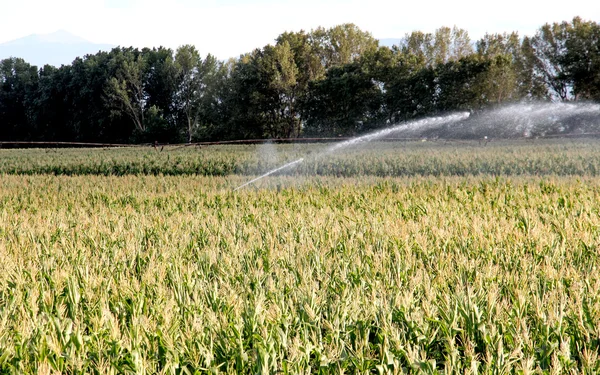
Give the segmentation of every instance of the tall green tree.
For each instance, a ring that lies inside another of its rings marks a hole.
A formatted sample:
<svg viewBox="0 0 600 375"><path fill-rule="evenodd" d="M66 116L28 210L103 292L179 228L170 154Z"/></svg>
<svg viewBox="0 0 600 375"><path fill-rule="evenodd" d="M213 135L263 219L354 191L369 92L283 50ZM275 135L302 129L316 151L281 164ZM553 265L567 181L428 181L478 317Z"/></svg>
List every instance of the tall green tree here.
<svg viewBox="0 0 600 375"><path fill-rule="evenodd" d="M176 95L179 87L178 72L174 59L173 52L170 48L159 47L151 49L146 48L142 50L146 63L145 70L145 90L147 94L147 99L146 108L150 109L154 107L156 114L151 116L151 122L148 131L153 134L148 135L155 139L165 142L176 142L180 141L176 103Z"/></svg>
<svg viewBox="0 0 600 375"><path fill-rule="evenodd" d="M520 39L517 33L505 34L487 34L478 41L476 45L477 55L481 61L487 62L486 70L479 76L478 89L478 103L483 106L498 104L513 101L521 100L521 92L519 89L521 49Z"/></svg>
<svg viewBox="0 0 600 375"><path fill-rule="evenodd" d="M297 64L295 51L287 40L281 40L277 45L268 45L245 56L236 63L232 78L231 88L235 93L228 103L237 108L231 113L235 119L236 126L257 137L278 138L296 137L300 134L302 121L299 106L300 99L304 94L309 81L307 77L311 72L305 70L307 66Z"/></svg>
<svg viewBox="0 0 600 375"><path fill-rule="evenodd" d="M288 42L275 46L269 45L255 52L249 62L255 81L254 90L251 94L252 102L255 107L255 113L262 123L262 136L270 138L288 137L297 129L296 106L296 92L298 71Z"/></svg>
<svg viewBox="0 0 600 375"><path fill-rule="evenodd" d="M294 56L294 61L298 71L297 80L300 89L303 90L307 88L310 81L323 78L325 74L325 68L322 63L320 53L320 46L315 44L312 38L312 34L303 31L297 32L287 32L280 34L276 41L277 46L287 43Z"/></svg>
<svg viewBox="0 0 600 375"><path fill-rule="evenodd" d="M414 56L417 61L424 66L432 66L434 63L434 53L433 46L435 41L433 34L419 31L414 31L409 34L406 34L404 38L400 40L397 48L403 55Z"/></svg>
<svg viewBox="0 0 600 375"><path fill-rule="evenodd" d="M121 54L118 54L112 62L115 66L115 75L108 80L107 84L106 93L107 103L116 115L125 114L130 118L134 125L137 132L141 135L145 133L147 125L145 119L148 96L145 87L145 77L146 61L144 57L138 50L128 49L124 49Z"/></svg>
<svg viewBox="0 0 600 375"><path fill-rule="evenodd" d="M568 34L569 24L565 22L561 23L545 24L537 31L535 36L531 39L531 43L534 53L535 74L543 81L548 88L552 96L562 101L573 99L573 87L564 63L564 55L567 49L566 45Z"/></svg>
<svg viewBox="0 0 600 375"><path fill-rule="evenodd" d="M227 92L227 81L229 72L228 65L218 60L215 56L208 54L202 62L201 69L202 80L200 86L201 92L198 110L198 127L196 134L201 138L211 137L211 135L216 126L225 122L225 118L223 107L225 100L224 96Z"/></svg>
<svg viewBox="0 0 600 375"><path fill-rule="evenodd" d="M20 58L9 58L0 61L0 139L7 140L16 140L20 141L33 139L35 135L36 126L32 109L39 81L37 67L29 64Z"/></svg>
<svg viewBox="0 0 600 375"><path fill-rule="evenodd" d="M67 128L76 135L76 141L91 142L95 141L104 142L129 142L133 140L132 135L135 131L134 124L126 114L108 106L106 99L106 92L107 82L115 75L119 65L115 63L125 51L121 48L115 48L109 52L101 52L75 59L71 65L61 67L58 71L59 75L56 83L61 86L56 89L64 93L64 102L68 109Z"/></svg>
<svg viewBox="0 0 600 375"><path fill-rule="evenodd" d="M397 48L380 47L376 53L364 55L361 62L364 70L380 92L381 100L380 118L378 120L380 125L391 124L429 114L433 109L433 101L435 93L435 76L433 68L425 66L422 56L406 53Z"/></svg>
<svg viewBox="0 0 600 375"><path fill-rule="evenodd" d="M551 97L549 90L542 75L539 74L537 69L538 63L535 49L532 43L532 38L526 36L521 40L520 55L520 59L516 62L518 66L518 81L520 96L527 100L549 100Z"/></svg>
<svg viewBox="0 0 600 375"><path fill-rule="evenodd" d="M481 75L489 69L489 62L480 60L476 56L473 55L464 57L457 61L450 61L435 68L436 81L435 94L435 104L436 110L442 112L460 110L470 110L477 106L480 99L480 92L477 87L481 79Z"/></svg>
<svg viewBox="0 0 600 375"><path fill-rule="evenodd" d="M332 136L343 135L354 135L368 128L372 120L378 118L381 98L379 89L370 78L362 69L360 63L353 63L340 66L333 67L328 70L324 79L311 82L307 96L303 105L306 119L306 130L307 134Z"/></svg>
<svg viewBox="0 0 600 375"><path fill-rule="evenodd" d="M260 50L256 50L251 53L243 55L240 59L227 62L227 82L221 90L223 98L222 109L225 115L225 129L221 125L219 131L225 139L237 138L241 139L269 137L266 130L266 111L268 111L269 95L265 80L261 78L258 60L261 54Z"/></svg>
<svg viewBox="0 0 600 375"><path fill-rule="evenodd" d="M300 72L295 60L294 54L289 43L285 41L272 47L270 46L265 47L264 53L264 62L265 76L269 81L269 87L275 94L276 103L273 103L273 124L277 126L277 129L273 129L272 133L285 138L298 136L300 132L300 121L298 107L298 99L301 94L300 76Z"/></svg>
<svg viewBox="0 0 600 375"><path fill-rule="evenodd" d="M202 79L202 61L199 53L193 45L185 45L178 48L175 57L175 63L179 77L179 89L176 96L177 106L183 115L186 125L186 134L187 142L191 144L193 136L198 124L199 103L202 89L201 85Z"/></svg>
<svg viewBox="0 0 600 375"><path fill-rule="evenodd" d="M48 65L46 65L39 70L39 83L34 105L36 129L36 135L31 139L42 141L76 141L78 135L71 127L71 111L66 101L68 97L67 88L67 84L69 77L69 68L64 66L60 68Z"/></svg>
<svg viewBox="0 0 600 375"><path fill-rule="evenodd" d="M416 31L406 35L399 43L399 49L406 55L412 55L417 57L427 66L432 67L452 61L457 61L473 53L471 42L467 31L454 26L453 28L446 27L442 27L436 30L433 34Z"/></svg>
<svg viewBox="0 0 600 375"><path fill-rule="evenodd" d="M368 32L362 30L354 24L349 23L340 25L327 29L320 27L314 30L310 34L310 38L313 50L319 58L324 68L327 69L334 66L339 66L355 62L365 53L377 49L378 45L378 41Z"/></svg>
<svg viewBox="0 0 600 375"><path fill-rule="evenodd" d="M564 71L571 81L573 86L573 93L575 99L600 100L600 24L592 21L585 21L576 16L569 25L565 27L567 31L567 38L565 43L566 51L561 60L564 65Z"/></svg>

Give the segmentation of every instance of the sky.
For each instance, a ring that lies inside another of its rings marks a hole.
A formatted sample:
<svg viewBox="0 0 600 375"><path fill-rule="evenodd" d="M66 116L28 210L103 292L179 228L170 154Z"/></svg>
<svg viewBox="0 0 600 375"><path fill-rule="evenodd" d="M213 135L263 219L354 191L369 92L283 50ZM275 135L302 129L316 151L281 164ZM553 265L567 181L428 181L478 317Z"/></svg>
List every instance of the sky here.
<svg viewBox="0 0 600 375"><path fill-rule="evenodd" d="M547 22L560 22L577 16L600 23L600 6L596 0L507 0L491 2L467 0L414 0L410 1L392 0L222 0L0 0L0 43L32 34L44 34L63 29L95 43L105 43L122 46L147 47L167 46L174 49L183 44L195 44L202 55L210 53L221 59L235 57L274 42L278 35L286 31L310 30L320 26L329 27L344 23L353 23L377 38L400 38L414 30L431 32L442 26L457 26L466 30L474 41L485 34L518 31L520 35L533 35L540 26Z"/></svg>

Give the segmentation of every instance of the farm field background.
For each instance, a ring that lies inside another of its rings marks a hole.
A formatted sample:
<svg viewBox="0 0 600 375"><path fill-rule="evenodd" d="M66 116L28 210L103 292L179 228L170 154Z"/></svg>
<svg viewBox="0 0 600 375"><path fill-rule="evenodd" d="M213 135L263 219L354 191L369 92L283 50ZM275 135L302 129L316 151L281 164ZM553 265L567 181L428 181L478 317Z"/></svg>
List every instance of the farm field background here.
<svg viewBox="0 0 600 375"><path fill-rule="evenodd" d="M151 147L113 149L0 149L0 173L11 174L93 175L202 175L206 176L259 175L301 157L305 159L303 163L284 173L299 176L328 176L345 177L368 176L453 176L476 175L580 175L593 176L600 175L600 139L531 139L527 140L495 141L485 143L481 141L450 141L376 142L364 143L327 153L332 144L293 144L236 145L197 147L165 147L162 152Z"/></svg>
<svg viewBox="0 0 600 375"><path fill-rule="evenodd" d="M0 373L180 373L390 373L491 373L600 373L600 250L600 154L595 139L478 144L382 143L317 159L309 158L288 176L273 176L243 190L231 191L251 177L299 157L319 155L328 145L229 146L157 151L144 149L102 150L0 150Z"/></svg>

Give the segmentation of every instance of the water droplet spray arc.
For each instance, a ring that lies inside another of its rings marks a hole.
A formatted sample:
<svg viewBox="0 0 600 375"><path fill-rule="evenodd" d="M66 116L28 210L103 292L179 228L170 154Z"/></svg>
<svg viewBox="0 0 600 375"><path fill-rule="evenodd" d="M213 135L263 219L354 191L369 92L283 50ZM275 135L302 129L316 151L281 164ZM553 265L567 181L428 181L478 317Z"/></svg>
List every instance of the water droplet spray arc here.
<svg viewBox="0 0 600 375"><path fill-rule="evenodd" d="M518 139L534 137L539 137L592 134L600 135L600 103L575 103L527 102L503 106L478 112L474 116L467 112L459 112L445 116L425 118L406 122L332 145L319 154L313 155L310 159L317 159L331 154L345 148L361 145L394 134L401 134L408 138L417 138L430 137L442 139L486 139L490 136L506 139ZM277 172L291 168L303 162L305 158L300 158L268 172L243 184L234 190L238 190Z"/></svg>
<svg viewBox="0 0 600 375"><path fill-rule="evenodd" d="M342 149L352 146L366 143L383 138L396 132L409 129L414 130L420 128L431 126L438 126L467 119L471 115L467 112L461 112L445 116L424 118L424 119L406 122L398 125L374 132L345 141L336 144L328 148L323 152L313 157L316 159L330 154ZM268 176L293 167L303 162L305 158L301 158L274 169L243 184L235 188L233 191L237 191L262 179Z"/></svg>
<svg viewBox="0 0 600 375"><path fill-rule="evenodd" d="M301 158L286 164L282 166L272 170L241 185L234 189L233 191L236 191L261 179L277 172L291 167L302 162L305 158Z"/></svg>

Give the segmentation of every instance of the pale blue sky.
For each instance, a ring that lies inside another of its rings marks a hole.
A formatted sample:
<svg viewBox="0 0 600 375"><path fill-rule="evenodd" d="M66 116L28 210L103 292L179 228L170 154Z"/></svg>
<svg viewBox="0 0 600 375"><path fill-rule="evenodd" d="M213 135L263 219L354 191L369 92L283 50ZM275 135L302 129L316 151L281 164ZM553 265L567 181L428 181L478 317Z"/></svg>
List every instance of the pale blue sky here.
<svg viewBox="0 0 600 375"><path fill-rule="evenodd" d="M555 0L508 0L493 2L466 0L445 1L437 0L403 2L398 0L224 0L166 0L0 0L0 43L35 33L47 33L63 29L94 42L141 47L162 45L174 48L183 44L194 44L204 54L211 53L222 59L233 57L270 43L283 31L309 30L321 26L328 27L347 22L355 23L362 29L370 32L377 38L399 38L414 30L430 32L441 26L457 26L467 30L472 39L477 39L486 33L518 31L522 35L531 35L542 23L568 20L577 15L600 23L600 7L596 1L586 0L559 1Z"/></svg>

